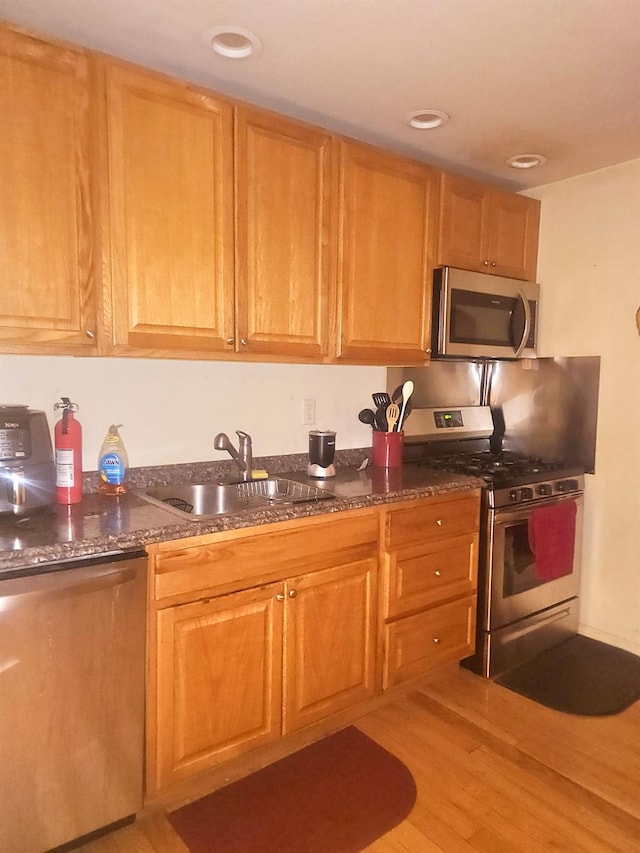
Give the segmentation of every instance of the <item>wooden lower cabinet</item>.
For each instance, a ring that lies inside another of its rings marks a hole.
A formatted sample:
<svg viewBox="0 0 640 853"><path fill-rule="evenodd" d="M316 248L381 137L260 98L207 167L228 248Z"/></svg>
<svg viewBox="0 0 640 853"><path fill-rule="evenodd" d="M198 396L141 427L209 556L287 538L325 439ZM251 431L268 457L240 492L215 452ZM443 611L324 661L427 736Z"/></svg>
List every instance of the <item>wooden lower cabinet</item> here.
<svg viewBox="0 0 640 853"><path fill-rule="evenodd" d="M209 541L189 547L173 542L152 558L151 605L154 622L150 631L147 753L148 757L147 794L152 794L372 697L376 693L377 540L379 520L376 512L356 511L341 518L313 519L254 528L255 533L204 537ZM222 595L200 588L218 580L233 578L237 590ZM262 582L269 575L279 578L271 582Z"/></svg>
<svg viewBox="0 0 640 853"><path fill-rule="evenodd" d="M479 528L479 492L457 494L417 501L408 506L388 510L386 514L382 574L383 649L383 689L395 686L444 664L460 660L473 653L475 644L477 573Z"/></svg>
<svg viewBox="0 0 640 853"><path fill-rule="evenodd" d="M375 691L375 628L373 595L376 588L377 561L374 557L347 565L302 576L287 583L285 656L284 734L293 731L373 696Z"/></svg>
<svg viewBox="0 0 640 853"><path fill-rule="evenodd" d="M147 716L147 797L263 746L331 718L344 719L389 688L471 654L474 646L478 547L479 492L467 492L227 532L151 546L149 657Z"/></svg>
<svg viewBox="0 0 640 853"><path fill-rule="evenodd" d="M274 585L160 610L157 621L158 641L157 693L158 699L157 775L160 786L174 779L184 778L281 736L282 634L283 627L282 604L276 600L283 584Z"/></svg>

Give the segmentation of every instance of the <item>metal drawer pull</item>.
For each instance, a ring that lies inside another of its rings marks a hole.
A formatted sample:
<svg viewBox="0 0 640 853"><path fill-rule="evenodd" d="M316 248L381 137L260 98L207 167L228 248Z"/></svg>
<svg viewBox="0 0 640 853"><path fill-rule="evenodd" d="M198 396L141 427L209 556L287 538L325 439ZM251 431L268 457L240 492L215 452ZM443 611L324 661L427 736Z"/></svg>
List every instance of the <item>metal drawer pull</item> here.
<svg viewBox="0 0 640 853"><path fill-rule="evenodd" d="M284 594L277 594L276 596L276 600L279 601L284 601L285 599L285 598Z"/></svg>
<svg viewBox="0 0 640 853"><path fill-rule="evenodd" d="M441 577L441 571L439 569L434 571L434 575L437 577Z"/></svg>
<svg viewBox="0 0 640 853"><path fill-rule="evenodd" d="M434 637L433 639L433 643L435 644L439 644L440 643L440 639L438 637Z"/></svg>
<svg viewBox="0 0 640 853"><path fill-rule="evenodd" d="M437 519L436 522L437 526L442 526L443 523L441 519Z"/></svg>
<svg viewBox="0 0 640 853"><path fill-rule="evenodd" d="M289 597L292 598L296 597L297 593L295 589L289 591Z"/></svg>

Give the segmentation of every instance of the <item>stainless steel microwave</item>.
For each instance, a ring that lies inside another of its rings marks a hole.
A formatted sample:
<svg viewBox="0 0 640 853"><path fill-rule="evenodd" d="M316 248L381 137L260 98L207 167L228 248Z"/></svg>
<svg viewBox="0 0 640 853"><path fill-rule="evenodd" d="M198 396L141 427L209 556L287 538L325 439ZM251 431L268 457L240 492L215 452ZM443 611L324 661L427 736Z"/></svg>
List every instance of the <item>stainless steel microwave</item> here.
<svg viewBox="0 0 640 853"><path fill-rule="evenodd" d="M454 268L444 266L434 270L432 326L432 357L515 359L536 357L539 292L539 284Z"/></svg>

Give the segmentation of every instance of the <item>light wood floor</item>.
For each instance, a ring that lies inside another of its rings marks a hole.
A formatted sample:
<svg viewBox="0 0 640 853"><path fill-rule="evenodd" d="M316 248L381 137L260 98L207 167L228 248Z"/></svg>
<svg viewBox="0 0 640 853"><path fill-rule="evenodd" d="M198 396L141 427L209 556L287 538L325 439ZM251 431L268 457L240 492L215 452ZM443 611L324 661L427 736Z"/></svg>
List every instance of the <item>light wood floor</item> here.
<svg viewBox="0 0 640 853"><path fill-rule="evenodd" d="M457 669L439 675L434 681L359 720L358 727L398 757L411 769L419 789L416 805L407 819L368 848L369 853L479 853L539 853L545 851L568 853L640 852L640 702L616 716L600 718L575 717L546 709L465 670ZM189 853L161 813L82 847L82 853Z"/></svg>

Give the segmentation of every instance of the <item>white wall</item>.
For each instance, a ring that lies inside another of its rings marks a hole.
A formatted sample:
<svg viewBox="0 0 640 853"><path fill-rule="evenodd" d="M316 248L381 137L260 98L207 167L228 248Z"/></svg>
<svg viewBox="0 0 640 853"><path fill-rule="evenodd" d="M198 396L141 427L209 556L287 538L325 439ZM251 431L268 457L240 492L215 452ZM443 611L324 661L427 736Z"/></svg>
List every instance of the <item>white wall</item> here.
<svg viewBox="0 0 640 853"><path fill-rule="evenodd" d="M83 469L96 470L97 456L109 424L119 422L132 467L223 459L229 457L213 448L213 436L220 431L227 432L236 444L235 428L251 433L255 456L303 453L308 450L308 431L314 427L303 425L303 399L316 399L316 427L337 430L337 450L371 445L371 429L357 420L358 410L372 405L371 392L386 389L386 368L333 365L287 365L116 358L106 359L0 355L0 402L23 403L47 412L51 428L56 420L52 406L64 394L80 405L78 416L83 428Z"/></svg>
<svg viewBox="0 0 640 853"><path fill-rule="evenodd" d="M634 317L640 305L640 159L618 166L540 188L527 193L542 200L541 234L538 276L541 286L540 355L601 355L601 371L596 464L596 475L587 477L581 609L582 633L640 654L640 341Z"/></svg>

